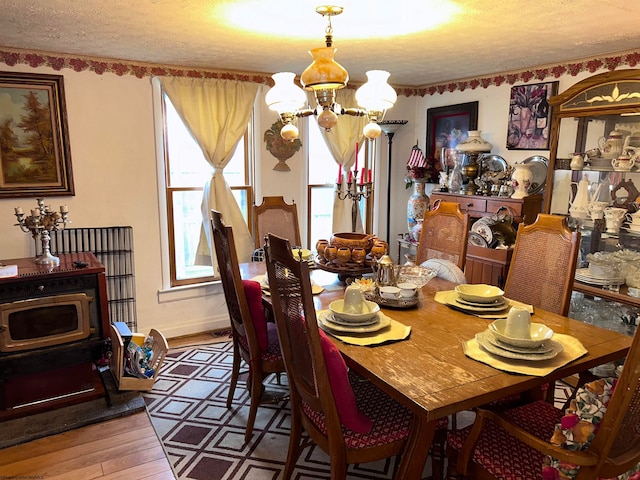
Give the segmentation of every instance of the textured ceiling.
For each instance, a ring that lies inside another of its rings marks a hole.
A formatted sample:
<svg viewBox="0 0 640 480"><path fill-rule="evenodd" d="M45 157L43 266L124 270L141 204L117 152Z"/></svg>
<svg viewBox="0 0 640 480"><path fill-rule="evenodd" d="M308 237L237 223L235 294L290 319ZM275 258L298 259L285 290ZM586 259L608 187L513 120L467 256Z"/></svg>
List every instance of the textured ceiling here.
<svg viewBox="0 0 640 480"><path fill-rule="evenodd" d="M403 32L418 30L437 17L437 4L445 0L413 1L345 0L337 3L345 7L344 13L332 20L337 60L349 71L352 81L363 81L367 70L383 69L391 72L391 84L419 86L615 53L640 47L640 0L452 0L454 15L447 23L412 33ZM311 61L307 50L323 45L326 19L315 13L315 6L323 3L297 0L0 0L0 46L207 69L270 73L287 70L300 74ZM389 32L387 27L396 27L400 33Z"/></svg>

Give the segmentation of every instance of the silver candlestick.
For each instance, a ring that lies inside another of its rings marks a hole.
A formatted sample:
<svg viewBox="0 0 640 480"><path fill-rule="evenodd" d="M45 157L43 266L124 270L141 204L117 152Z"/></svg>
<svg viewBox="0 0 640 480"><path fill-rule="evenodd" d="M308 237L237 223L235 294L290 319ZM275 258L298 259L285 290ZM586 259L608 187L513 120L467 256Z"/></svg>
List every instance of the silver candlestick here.
<svg viewBox="0 0 640 480"><path fill-rule="evenodd" d="M62 230L68 222L67 217L69 211L67 205L61 205L59 211L52 211L49 206L44 204L44 199L38 197L37 202L37 208L31 210L31 215L25 215L24 210L20 207L15 207L15 213L18 223L14 226L19 226L22 231L26 233L30 233L34 239L40 237L42 244L43 255L37 257L35 263L40 265L59 266L59 258L51 254L50 249L50 232Z"/></svg>
<svg viewBox="0 0 640 480"><path fill-rule="evenodd" d="M361 182L357 184L357 173L352 177L352 181L346 181L347 190L342 192L342 184L341 180L336 183L336 194L339 200L351 199L353 203L352 204L351 221L352 219L352 232L356 232L357 214L358 204L362 198L368 199L372 192L372 182L361 178Z"/></svg>

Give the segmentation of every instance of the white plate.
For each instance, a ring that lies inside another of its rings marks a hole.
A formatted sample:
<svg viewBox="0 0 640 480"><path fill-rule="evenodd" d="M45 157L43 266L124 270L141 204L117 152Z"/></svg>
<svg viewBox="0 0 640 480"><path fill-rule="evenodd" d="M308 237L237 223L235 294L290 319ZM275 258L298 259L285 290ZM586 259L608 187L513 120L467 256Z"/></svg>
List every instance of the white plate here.
<svg viewBox="0 0 640 480"><path fill-rule="evenodd" d="M541 354L535 353L519 353L510 351L496 346L491 343L487 337L487 336L492 334L486 330L475 335L475 337L477 342L486 350L490 353L505 358L520 360L535 361L541 361L551 359L555 357L563 351L563 345L551 339L550 344L554 348L549 352Z"/></svg>
<svg viewBox="0 0 640 480"><path fill-rule="evenodd" d="M508 300L502 297L495 301L491 303L479 303L468 301L458 296L457 301L467 306L483 308L505 306L508 304Z"/></svg>
<svg viewBox="0 0 640 480"><path fill-rule="evenodd" d="M620 284L624 283L624 278L615 278L607 279L595 277L590 274L587 268L576 269L575 279L583 283L601 286L605 285L614 284Z"/></svg>
<svg viewBox="0 0 640 480"><path fill-rule="evenodd" d="M379 315L375 315L374 317L358 322L345 320L337 316L332 313L330 317L328 317L327 321L333 324L349 327L360 327L369 326L378 323L380 320Z"/></svg>
<svg viewBox="0 0 640 480"><path fill-rule="evenodd" d="M491 330L487 329L486 331L486 339L496 347L516 353L531 354L542 354L547 353L553 350L553 346L551 345L550 341L546 343L541 344L540 347L532 349L532 348L519 347L502 342L495 336Z"/></svg>
<svg viewBox="0 0 640 480"><path fill-rule="evenodd" d="M458 309L473 313L479 313L499 312L505 310L510 307L510 303L508 301L503 305L483 307L477 307L460 303L458 300L457 294L455 292L451 292L444 300L447 305L454 307Z"/></svg>
<svg viewBox="0 0 640 480"><path fill-rule="evenodd" d="M527 158L521 163L526 164L530 164L532 175L531 185L528 191L529 195L532 195L540 193L544 190L546 182L548 166L548 159L543 156L536 155Z"/></svg>
<svg viewBox="0 0 640 480"><path fill-rule="evenodd" d="M323 311L318 312L317 319L321 328L335 332L354 333L368 333L375 332L387 327L391 324L391 318L379 313L378 318L379 321L371 325L365 326L351 326L351 327L340 325L331 321L334 317L330 311Z"/></svg>

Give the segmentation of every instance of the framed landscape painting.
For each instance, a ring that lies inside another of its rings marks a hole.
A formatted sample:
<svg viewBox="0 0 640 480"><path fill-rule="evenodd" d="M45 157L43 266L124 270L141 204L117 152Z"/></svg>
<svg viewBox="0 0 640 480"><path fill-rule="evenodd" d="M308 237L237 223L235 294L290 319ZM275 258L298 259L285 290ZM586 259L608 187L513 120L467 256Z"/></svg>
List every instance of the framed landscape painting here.
<svg viewBox="0 0 640 480"><path fill-rule="evenodd" d="M549 150L549 137L551 122L551 108L549 104L549 98L557 94L558 86L558 81L515 86L511 88L508 125L507 148L514 150Z"/></svg>
<svg viewBox="0 0 640 480"><path fill-rule="evenodd" d="M448 156L447 152L453 151L455 146L461 141L467 138L469 130L477 130L478 108L478 101L447 106L431 108L427 109L427 134L426 138L427 152L427 158L435 160L442 170L446 170L447 166L453 166ZM444 153L445 157L441 158Z"/></svg>
<svg viewBox="0 0 640 480"><path fill-rule="evenodd" d="M29 197L74 195L74 191L63 81L63 76L5 72L0 72L0 197Z"/></svg>

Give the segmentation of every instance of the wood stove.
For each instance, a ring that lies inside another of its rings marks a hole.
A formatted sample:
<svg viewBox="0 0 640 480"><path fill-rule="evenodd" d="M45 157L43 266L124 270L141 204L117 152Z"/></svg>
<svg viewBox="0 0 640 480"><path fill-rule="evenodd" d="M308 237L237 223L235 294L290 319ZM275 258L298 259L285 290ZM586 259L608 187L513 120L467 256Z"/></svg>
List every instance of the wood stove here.
<svg viewBox="0 0 640 480"><path fill-rule="evenodd" d="M104 389L94 363L103 356L109 323L105 269L91 252L60 255L60 265L56 267L36 265L33 258L1 260L2 264L18 266L18 277L0 278L0 420L19 417L104 396Z"/></svg>

